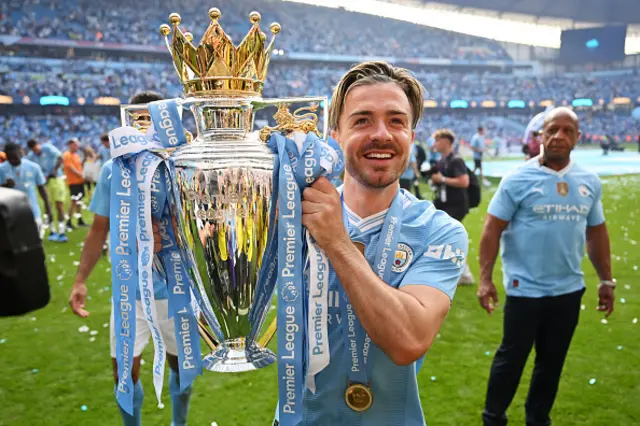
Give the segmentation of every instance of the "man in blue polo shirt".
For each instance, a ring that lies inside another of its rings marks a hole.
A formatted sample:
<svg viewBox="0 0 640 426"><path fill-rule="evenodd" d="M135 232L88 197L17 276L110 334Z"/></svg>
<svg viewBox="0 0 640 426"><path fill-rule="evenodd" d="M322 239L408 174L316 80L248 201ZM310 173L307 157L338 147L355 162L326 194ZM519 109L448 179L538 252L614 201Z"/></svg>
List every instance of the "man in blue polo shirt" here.
<svg viewBox="0 0 640 426"><path fill-rule="evenodd" d="M62 153L51 142L41 144L33 138L26 143L29 150L27 158L40 166L46 179L46 186L50 201L54 203L58 214L58 231L57 233L53 216L49 218L51 229L49 237L49 241L67 242L66 229L66 225L64 209L64 202L67 197L67 193L62 166Z"/></svg>
<svg viewBox="0 0 640 426"><path fill-rule="evenodd" d="M79 266L69 300L70 305L74 313L83 318L88 316L89 312L84 309L87 294L86 281L100 257L109 231L109 223L112 167L113 161L109 160L103 165L89 209L95 214L93 223L85 240ZM177 346L173 319L168 317L168 294L166 278L153 269L153 288L159 327L167 352L167 361L170 367L170 390L173 417L172 426L186 426L191 391L191 386L180 392ZM131 376L135 385L134 389L133 416L119 406L124 426L139 426L141 422L141 408L144 394L141 382L138 380L142 353L148 342L151 335L151 331L145 317L139 289L136 285L136 333L133 352L134 356ZM116 355L116 341L114 327L114 318L112 310L110 327L111 337L111 354L115 381L118 382ZM154 92L142 92L135 95L129 103L138 104L145 104L153 101L162 100L161 96ZM159 251L161 247L157 225L154 225L155 251Z"/></svg>
<svg viewBox="0 0 640 426"><path fill-rule="evenodd" d="M485 426L507 425L506 411L514 396L524 367L532 347L536 348L535 365L526 404L526 426L539 426L552 424L549 415L555 399L563 366L578 319L585 286L581 264L585 249L600 279L598 309L609 315L613 310L615 281L611 276L609 240L601 203L602 186L598 177L571 161L570 154L580 136L578 117L568 108L557 108L549 113L542 128L543 154L530 160L502 180L490 205L480 245L481 278L478 295L481 306L490 314L495 308L498 294L491 278L500 243L503 266L504 287L507 295L504 310L504 337L492 363L483 418Z"/></svg>
<svg viewBox="0 0 640 426"><path fill-rule="evenodd" d="M39 165L25 158L21 158L21 149L19 145L10 142L5 145L4 151L8 160L0 164L0 185L8 188L12 188L26 193L30 202L33 214L38 227L41 239L44 235L44 229L41 211L36 194L37 189L43 201L47 215L51 218L51 210L48 195L45 189L46 180Z"/></svg>

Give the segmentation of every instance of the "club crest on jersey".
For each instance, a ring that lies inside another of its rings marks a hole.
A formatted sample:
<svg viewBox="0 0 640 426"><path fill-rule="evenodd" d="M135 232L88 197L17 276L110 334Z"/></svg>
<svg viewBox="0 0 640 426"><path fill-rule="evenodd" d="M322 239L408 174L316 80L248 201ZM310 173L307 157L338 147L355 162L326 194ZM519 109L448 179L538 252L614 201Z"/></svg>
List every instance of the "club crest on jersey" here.
<svg viewBox="0 0 640 426"><path fill-rule="evenodd" d="M414 254L412 249L407 244L401 243L398 244L394 259L392 265L392 271L397 273L404 272L408 267L413 259Z"/></svg>
<svg viewBox="0 0 640 426"><path fill-rule="evenodd" d="M588 188L584 185L580 185L578 189L581 196L585 197L589 197L591 194Z"/></svg>
<svg viewBox="0 0 640 426"><path fill-rule="evenodd" d="M557 185L557 193L564 197L568 195L569 190L568 183L564 182L558 182Z"/></svg>

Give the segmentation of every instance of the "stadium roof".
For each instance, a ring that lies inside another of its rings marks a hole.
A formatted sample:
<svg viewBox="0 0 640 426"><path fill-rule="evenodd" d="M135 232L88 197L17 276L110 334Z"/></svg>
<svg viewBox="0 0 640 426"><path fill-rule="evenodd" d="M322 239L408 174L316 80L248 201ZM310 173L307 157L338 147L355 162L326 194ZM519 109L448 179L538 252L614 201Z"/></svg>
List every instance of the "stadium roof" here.
<svg viewBox="0 0 640 426"><path fill-rule="evenodd" d="M463 8L484 9L504 13L514 13L528 15L566 19L574 21L612 24L616 23L625 24L640 24L640 0L436 0L437 3L447 3ZM426 0L425 3L435 3L430 0Z"/></svg>

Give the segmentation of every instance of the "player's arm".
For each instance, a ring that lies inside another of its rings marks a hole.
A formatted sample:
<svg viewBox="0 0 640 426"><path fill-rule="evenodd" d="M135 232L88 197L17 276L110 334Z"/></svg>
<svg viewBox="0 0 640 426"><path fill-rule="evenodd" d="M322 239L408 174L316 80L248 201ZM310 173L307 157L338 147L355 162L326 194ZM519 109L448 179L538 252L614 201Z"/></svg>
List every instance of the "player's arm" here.
<svg viewBox="0 0 640 426"><path fill-rule="evenodd" d="M466 171L466 167L462 159L455 159L452 164L453 168L453 173L456 177L449 177L443 178L443 182L448 186L459 188L467 188L469 185L469 177Z"/></svg>
<svg viewBox="0 0 640 426"><path fill-rule="evenodd" d="M50 221L53 221L53 218L50 204L48 196L48 194L44 185L37 185L38 191L43 201L45 208L45 210L47 214Z"/></svg>
<svg viewBox="0 0 640 426"><path fill-rule="evenodd" d="M485 223L481 237L479 249L480 273L480 281L477 294L480 305L490 314L495 308L498 302L497 291L492 279L494 267L498 254L500 243L500 239L502 234L515 214L518 207L518 201L512 194L514 185L510 175L502 179L496 192L489 205L488 212L486 216Z"/></svg>
<svg viewBox="0 0 640 426"><path fill-rule="evenodd" d="M84 309L85 301L87 293L86 281L100 258L109 230L109 218L96 214L84 242L80 262L69 299L70 306L75 314L81 317L87 317L90 313Z"/></svg>
<svg viewBox="0 0 640 426"><path fill-rule="evenodd" d="M605 223L595 226L588 226L586 232L586 239L588 256L596 271L601 281L611 281L612 279L610 251L610 242L607 228Z"/></svg>
<svg viewBox="0 0 640 426"><path fill-rule="evenodd" d="M492 279L494 269L500 245L500 238L509 223L490 214L487 214L479 248L480 252L479 256L480 268L480 282L477 294L480 305L490 314L495 308L498 302L497 291Z"/></svg>
<svg viewBox="0 0 640 426"><path fill-rule="evenodd" d="M343 224L341 198L327 179L321 178L304 191L302 222L325 252L343 287L355 311L356 315L373 342L379 347L398 365L408 365L425 354L438 331L449 309L450 299L444 292L436 288L419 285L407 285L399 289L393 288L382 281L372 269L368 262L351 242Z"/></svg>
<svg viewBox="0 0 640 426"><path fill-rule="evenodd" d="M601 282L607 284L601 284L598 288L599 303L597 309L606 313L606 317L614 311L614 289L612 279L610 252L610 241L600 198L601 194L601 187L599 184L595 196L595 202L587 218L586 240L587 246L587 254L596 271Z"/></svg>
<svg viewBox="0 0 640 426"><path fill-rule="evenodd" d="M55 164L50 174L47 178L55 178L57 175L59 170L63 163L62 158L61 156L58 156Z"/></svg>

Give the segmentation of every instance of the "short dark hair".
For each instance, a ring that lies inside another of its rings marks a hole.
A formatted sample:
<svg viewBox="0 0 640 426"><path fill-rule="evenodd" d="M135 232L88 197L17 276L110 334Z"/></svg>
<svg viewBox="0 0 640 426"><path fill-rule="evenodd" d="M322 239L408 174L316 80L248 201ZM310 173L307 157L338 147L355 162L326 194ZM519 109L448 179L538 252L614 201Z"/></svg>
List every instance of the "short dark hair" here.
<svg viewBox="0 0 640 426"><path fill-rule="evenodd" d="M78 143L76 144L80 145L80 141L76 138L73 138L67 141L67 145L70 145L72 143Z"/></svg>
<svg viewBox="0 0 640 426"><path fill-rule="evenodd" d="M435 132L433 136L434 140L436 140L442 138L448 139L451 143L452 144L455 142L456 136L454 132L452 130L448 129L440 129Z"/></svg>
<svg viewBox="0 0 640 426"><path fill-rule="evenodd" d="M480 126L476 129L479 131L483 131L484 130L483 126Z"/></svg>
<svg viewBox="0 0 640 426"><path fill-rule="evenodd" d="M108 133L102 133L100 137L100 140L103 141L109 141L109 137Z"/></svg>
<svg viewBox="0 0 640 426"><path fill-rule="evenodd" d="M155 101L163 100L165 98L159 93L151 90L142 91L138 92L132 96L129 100L129 104L146 104Z"/></svg>
<svg viewBox="0 0 640 426"><path fill-rule="evenodd" d="M35 147L38 143L35 139L31 139L27 141L27 147L31 149Z"/></svg>
<svg viewBox="0 0 640 426"><path fill-rule="evenodd" d="M11 142L7 142L4 147L4 150L5 154L9 155L11 153L16 152L20 152L20 147L18 144Z"/></svg>

